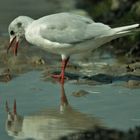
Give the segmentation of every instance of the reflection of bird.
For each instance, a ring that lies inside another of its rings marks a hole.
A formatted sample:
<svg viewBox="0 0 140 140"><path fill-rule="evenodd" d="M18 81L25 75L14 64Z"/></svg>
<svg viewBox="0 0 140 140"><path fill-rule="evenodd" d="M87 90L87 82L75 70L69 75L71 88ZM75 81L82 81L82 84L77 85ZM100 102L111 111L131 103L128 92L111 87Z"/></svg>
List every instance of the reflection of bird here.
<svg viewBox="0 0 140 140"><path fill-rule="evenodd" d="M27 139L29 138L37 140L48 140L57 139L60 137L76 132L80 132L89 128L92 128L96 126L100 125L100 123L98 119L89 117L87 115L77 111L73 109L72 108L69 104L67 98L65 94L64 88L65 87L61 86L61 96L60 101L61 99L60 108L60 112L56 109L47 109L29 116L22 116L18 115L16 107L16 100L14 103L14 107L13 112L10 112L10 110L8 106L8 103L6 103L6 109L8 113L8 117L6 121L6 129L9 135L15 138L16 139Z"/></svg>
<svg viewBox="0 0 140 140"><path fill-rule="evenodd" d="M55 14L43 17L37 20L33 20L32 18L25 16L20 16L11 22L9 26L10 42L8 49L8 51L15 41L14 53L17 54L17 49L21 38L25 37L27 41L47 51L49 51L53 53L60 54L62 57L62 65L61 74L59 75L54 75L55 78L57 78L61 79L61 83L64 84L64 72L69 59L70 55L82 52L88 53L86 52L93 50L110 41L119 37L121 37L131 33L131 31L135 31L136 28L139 27L139 24L135 24L133 25L115 28L111 28L108 26L104 24L100 23L96 23L92 20L88 18L81 16L68 13L57 13L59 14Z"/></svg>
<svg viewBox="0 0 140 140"><path fill-rule="evenodd" d="M71 134L60 138L59 140L139 140L140 138L140 126L138 126L133 129L127 130L129 131L125 131L114 129L110 129L99 127L94 128L96 129L92 129L81 132Z"/></svg>

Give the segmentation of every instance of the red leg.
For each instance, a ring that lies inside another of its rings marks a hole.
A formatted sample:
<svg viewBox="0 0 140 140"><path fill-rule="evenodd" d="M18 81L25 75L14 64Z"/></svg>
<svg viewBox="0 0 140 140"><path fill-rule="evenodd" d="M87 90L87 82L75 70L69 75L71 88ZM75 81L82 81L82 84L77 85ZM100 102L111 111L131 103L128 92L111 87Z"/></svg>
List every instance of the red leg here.
<svg viewBox="0 0 140 140"><path fill-rule="evenodd" d="M62 60L62 64L61 71L60 75L54 75L51 77L55 78L59 78L57 79L61 80L61 84L64 84L65 75L64 72L65 74L65 69L69 60L69 56L67 59Z"/></svg>

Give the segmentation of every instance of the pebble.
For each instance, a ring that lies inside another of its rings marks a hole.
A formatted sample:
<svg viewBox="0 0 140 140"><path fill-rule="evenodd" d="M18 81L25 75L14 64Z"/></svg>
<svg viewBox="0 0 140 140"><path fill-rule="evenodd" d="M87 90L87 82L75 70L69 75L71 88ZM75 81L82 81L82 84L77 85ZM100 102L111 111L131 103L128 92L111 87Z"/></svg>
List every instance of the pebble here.
<svg viewBox="0 0 140 140"><path fill-rule="evenodd" d="M0 82L7 82L11 80L12 78L11 74L10 69L5 69L0 75Z"/></svg>
<svg viewBox="0 0 140 140"><path fill-rule="evenodd" d="M90 93L84 90L80 90L76 92L73 92L72 95L76 97L81 97L86 95Z"/></svg>
<svg viewBox="0 0 140 140"><path fill-rule="evenodd" d="M140 88L140 81L138 80L130 80L127 82L127 86L130 88Z"/></svg>
<svg viewBox="0 0 140 140"><path fill-rule="evenodd" d="M32 57L32 63L38 65L44 65L45 64L45 60L42 58L37 56L33 56L35 57Z"/></svg>

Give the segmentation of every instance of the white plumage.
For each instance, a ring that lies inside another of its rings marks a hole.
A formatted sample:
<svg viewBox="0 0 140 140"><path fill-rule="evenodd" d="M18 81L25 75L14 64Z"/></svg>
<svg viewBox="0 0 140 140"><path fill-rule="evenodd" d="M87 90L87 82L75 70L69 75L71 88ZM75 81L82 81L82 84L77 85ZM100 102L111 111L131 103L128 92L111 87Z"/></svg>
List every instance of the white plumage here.
<svg viewBox="0 0 140 140"><path fill-rule="evenodd" d="M36 20L34 20L29 17L24 16L20 16L14 20L13 20L9 26L10 41L11 40L15 40L16 37L17 43L21 37L25 37L27 41L45 50L53 53L60 54L62 57L63 64L61 73L59 77L61 80L63 84L64 82L64 71L68 61L68 59L72 54L76 54L78 53L91 51L112 40L129 34L133 31L136 31L139 26L139 24L135 24L127 26L112 28L102 23L97 23L92 20L92 19L77 15L68 13L59 13L57 14L49 15ZM15 53L17 52L18 44L18 42L16 46L15 49ZM13 43L14 42L11 42L9 48L10 48Z"/></svg>

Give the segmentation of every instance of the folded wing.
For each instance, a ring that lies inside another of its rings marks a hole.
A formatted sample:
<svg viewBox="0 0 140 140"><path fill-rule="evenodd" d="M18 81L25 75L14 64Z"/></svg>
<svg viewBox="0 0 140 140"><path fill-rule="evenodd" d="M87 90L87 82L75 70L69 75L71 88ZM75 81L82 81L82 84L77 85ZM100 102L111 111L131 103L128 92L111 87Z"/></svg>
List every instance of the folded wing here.
<svg viewBox="0 0 140 140"><path fill-rule="evenodd" d="M56 14L45 17L38 20L41 23L37 24L40 26L40 35L45 39L55 42L64 43L68 43L70 44L82 42L86 40L93 39L103 35L106 35L111 33L111 28L108 26L101 23L96 23L92 20L88 18L81 16L68 13L62 13L60 14Z"/></svg>

